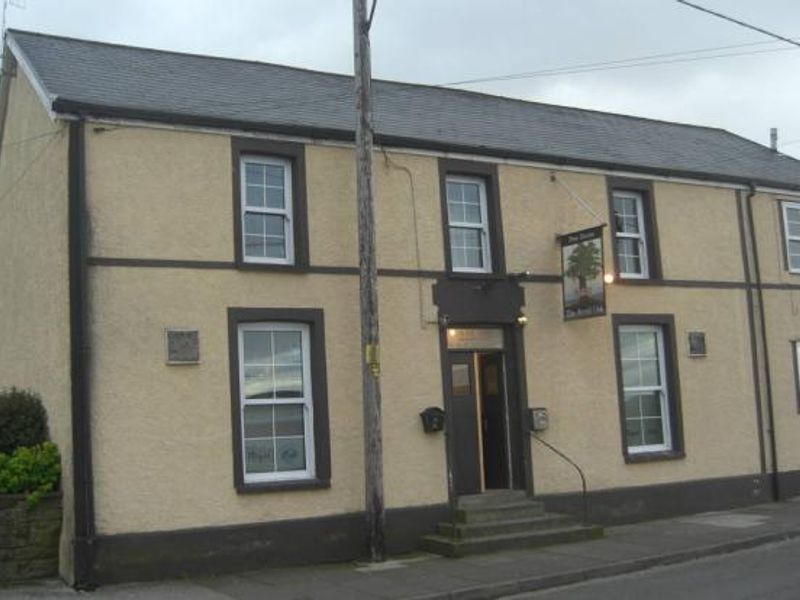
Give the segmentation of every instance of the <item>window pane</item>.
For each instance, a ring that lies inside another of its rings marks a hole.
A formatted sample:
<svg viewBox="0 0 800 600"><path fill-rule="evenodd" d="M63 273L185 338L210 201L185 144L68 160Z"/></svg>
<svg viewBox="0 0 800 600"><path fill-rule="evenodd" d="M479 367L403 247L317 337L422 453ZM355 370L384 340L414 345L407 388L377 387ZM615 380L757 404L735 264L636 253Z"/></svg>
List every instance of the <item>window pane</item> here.
<svg viewBox="0 0 800 600"><path fill-rule="evenodd" d="M261 236L265 235L265 215L254 213L245 213L245 233Z"/></svg>
<svg viewBox="0 0 800 600"><path fill-rule="evenodd" d="M286 250L285 231L284 226L285 222L284 217L277 215L265 215L266 242L266 256L272 258L286 258Z"/></svg>
<svg viewBox="0 0 800 600"><path fill-rule="evenodd" d="M268 331L245 331L243 334L243 347L244 355L243 360L246 365L272 365L272 333Z"/></svg>
<svg viewBox="0 0 800 600"><path fill-rule="evenodd" d="M619 331L620 351L620 355L622 359L634 359L638 358L636 334L629 331L621 330Z"/></svg>
<svg viewBox="0 0 800 600"><path fill-rule="evenodd" d="M470 394L471 390L469 374L469 365L465 364L451 364L451 380L452 394L455 396L465 396Z"/></svg>
<svg viewBox="0 0 800 600"><path fill-rule="evenodd" d="M790 240L788 243L788 252L790 267L794 269L800 267L800 241L796 241Z"/></svg>
<svg viewBox="0 0 800 600"><path fill-rule="evenodd" d="M640 396L637 394L627 394L627 392L624 396L625 406L625 414L626 418L632 418L641 416L640 401Z"/></svg>
<svg viewBox="0 0 800 600"><path fill-rule="evenodd" d="M293 367L275 367L275 372L276 398L296 398L304 396L303 395L302 366Z"/></svg>
<svg viewBox="0 0 800 600"><path fill-rule="evenodd" d="M786 207L786 217L787 223L800 223L800 209L796 208Z"/></svg>
<svg viewBox="0 0 800 600"><path fill-rule="evenodd" d="M244 434L245 438L260 438L273 437L273 406L244 406Z"/></svg>
<svg viewBox="0 0 800 600"><path fill-rule="evenodd" d="M268 186L266 189L266 204L268 208L279 209L285 209L285 191L281 186L280 188Z"/></svg>
<svg viewBox="0 0 800 600"><path fill-rule="evenodd" d="M465 256L464 262L466 267L472 268L483 269L482 251L478 248L468 248L464 250Z"/></svg>
<svg viewBox="0 0 800 600"><path fill-rule="evenodd" d="M800 222L796 222L788 221L787 224L788 231L790 236L795 237L800 237Z"/></svg>
<svg viewBox="0 0 800 600"><path fill-rule="evenodd" d="M480 203L474 204L464 204L464 221L468 223L481 224L482 222L482 217L480 209Z"/></svg>
<svg viewBox="0 0 800 600"><path fill-rule="evenodd" d="M275 471L274 441L271 437L267 439L251 440L245 440L245 473L266 473Z"/></svg>
<svg viewBox="0 0 800 600"><path fill-rule="evenodd" d="M654 332L637 332L636 337L637 353L640 358L647 359L654 359L658 357L657 348L657 334Z"/></svg>
<svg viewBox="0 0 800 600"><path fill-rule="evenodd" d="M257 235L245 234L245 255L249 257L262 257L266 256L266 238L261 235Z"/></svg>
<svg viewBox="0 0 800 600"><path fill-rule="evenodd" d="M246 399L265 399L274 397L274 385L273 368L270 366L244 366L245 388L244 392Z"/></svg>
<svg viewBox="0 0 800 600"><path fill-rule="evenodd" d="M305 439L301 437L299 438L279 438L277 441L277 471L287 471L304 470L306 467L305 454Z"/></svg>
<svg viewBox="0 0 800 600"><path fill-rule="evenodd" d="M661 418L649 418L643 420L644 436L644 443L650 445L663 444L664 442L663 429L663 424Z"/></svg>
<svg viewBox="0 0 800 600"><path fill-rule="evenodd" d="M626 420L626 435L627 445L630 447L641 446L643 443L643 433L641 420L635 418L635 420Z"/></svg>
<svg viewBox="0 0 800 600"><path fill-rule="evenodd" d="M257 163L247 162L245 164L245 180L247 185L252 185L263 186L265 183L265 166Z"/></svg>
<svg viewBox="0 0 800 600"><path fill-rule="evenodd" d="M268 186L284 188L284 167L279 165L266 165L266 185Z"/></svg>
<svg viewBox="0 0 800 600"><path fill-rule="evenodd" d="M483 253L481 239L481 231L476 229L460 228L455 227L450 228L451 240L451 257L454 268L483 268Z"/></svg>
<svg viewBox="0 0 800 600"><path fill-rule="evenodd" d="M274 336L275 360L276 365L302 365L302 356L301 333L298 331L275 331Z"/></svg>
<svg viewBox="0 0 800 600"><path fill-rule="evenodd" d="M616 238L616 244L619 268L621 273L625 273L642 274L640 251L641 245L639 239L621 238Z"/></svg>
<svg viewBox="0 0 800 600"><path fill-rule="evenodd" d="M448 203L453 202L462 203L462 189L460 184L454 182L448 181L446 184L446 189L447 199Z"/></svg>
<svg viewBox="0 0 800 600"><path fill-rule="evenodd" d="M300 436L304 435L304 408L302 404L279 405L274 405L275 415L275 436Z"/></svg>
<svg viewBox="0 0 800 600"><path fill-rule="evenodd" d="M661 417L661 408L660 395L657 391L652 393L642 394L639 396L642 416L653 417Z"/></svg>
<svg viewBox="0 0 800 600"><path fill-rule="evenodd" d="M623 383L625 387L637 387L642 386L638 360L634 359L622 359Z"/></svg>
<svg viewBox="0 0 800 600"><path fill-rule="evenodd" d="M476 183L462 183L463 194L464 202L466 203L475 205L480 203L480 196L479 192L480 186Z"/></svg>
<svg viewBox="0 0 800 600"><path fill-rule="evenodd" d="M278 215L265 215L265 232L267 236L278 236L283 238L285 234L285 217Z"/></svg>
<svg viewBox="0 0 800 600"><path fill-rule="evenodd" d="M463 203L459 202L448 201L448 218L449 222L465 222L465 207Z"/></svg>
<svg viewBox="0 0 800 600"><path fill-rule="evenodd" d="M264 194L265 188L259 185L252 185L248 184L246 187L246 205L254 207L263 207L265 200Z"/></svg>
<svg viewBox="0 0 800 600"><path fill-rule="evenodd" d="M642 386L660 386L660 376L658 366L658 359L644 359L639 362L640 370L640 381Z"/></svg>
<svg viewBox="0 0 800 600"><path fill-rule="evenodd" d="M266 256L270 258L286 258L285 245L285 241L283 238L271 237L266 237Z"/></svg>

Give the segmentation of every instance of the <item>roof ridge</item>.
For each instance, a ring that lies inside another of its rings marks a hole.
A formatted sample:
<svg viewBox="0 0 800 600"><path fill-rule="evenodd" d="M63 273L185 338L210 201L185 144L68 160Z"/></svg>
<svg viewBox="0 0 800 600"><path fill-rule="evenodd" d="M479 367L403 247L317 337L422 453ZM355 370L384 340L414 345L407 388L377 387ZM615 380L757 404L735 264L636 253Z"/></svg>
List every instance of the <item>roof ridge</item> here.
<svg viewBox="0 0 800 600"><path fill-rule="evenodd" d="M455 88L442 85L430 84L389 79L375 78L372 84L385 84L428 89L447 92L458 95L473 96L529 105L534 105L579 113L589 113L646 122L664 124L695 129L730 132L724 128L627 114L562 104L557 104L478 91ZM266 66L346 79L352 79L354 75L264 61L171 50L117 43L24 30L9 28L6 32L89 44L117 48L221 61Z"/></svg>

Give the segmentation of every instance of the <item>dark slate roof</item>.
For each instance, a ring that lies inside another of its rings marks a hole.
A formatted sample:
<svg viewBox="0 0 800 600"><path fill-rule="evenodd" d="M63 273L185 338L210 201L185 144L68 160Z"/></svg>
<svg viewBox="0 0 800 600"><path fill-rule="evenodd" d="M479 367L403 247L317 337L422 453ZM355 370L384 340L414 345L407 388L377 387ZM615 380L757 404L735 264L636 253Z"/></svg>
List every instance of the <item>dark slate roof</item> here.
<svg viewBox="0 0 800 600"><path fill-rule="evenodd" d="M386 144L642 172L737 182L754 181L761 184L800 189L800 161L774 153L770 149L723 130L517 100L465 91L385 81L373 82L376 140ZM21 31L10 31L11 39L17 44L46 91L54 98L52 110L101 117L124 117L352 140L355 119L351 77L263 63L184 54L71 39Z"/></svg>

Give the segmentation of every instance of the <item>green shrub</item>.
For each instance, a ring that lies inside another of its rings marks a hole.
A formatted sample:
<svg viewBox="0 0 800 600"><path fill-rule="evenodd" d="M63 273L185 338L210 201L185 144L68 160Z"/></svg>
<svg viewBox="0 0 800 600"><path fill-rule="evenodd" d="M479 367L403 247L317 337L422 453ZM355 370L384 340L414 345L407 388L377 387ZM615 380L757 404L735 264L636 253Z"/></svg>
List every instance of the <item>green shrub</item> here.
<svg viewBox="0 0 800 600"><path fill-rule="evenodd" d="M51 442L46 442L37 446L17 448L12 454L0 454L0 493L13 494L27 494L26 500L30 508L34 507L39 501L42 495L55 490L59 482L61 470L59 453L56 445Z"/></svg>
<svg viewBox="0 0 800 600"><path fill-rule="evenodd" d="M9 454L19 447L38 445L48 440L47 415L39 396L32 391L22 390L13 387L0 392L0 453Z"/></svg>

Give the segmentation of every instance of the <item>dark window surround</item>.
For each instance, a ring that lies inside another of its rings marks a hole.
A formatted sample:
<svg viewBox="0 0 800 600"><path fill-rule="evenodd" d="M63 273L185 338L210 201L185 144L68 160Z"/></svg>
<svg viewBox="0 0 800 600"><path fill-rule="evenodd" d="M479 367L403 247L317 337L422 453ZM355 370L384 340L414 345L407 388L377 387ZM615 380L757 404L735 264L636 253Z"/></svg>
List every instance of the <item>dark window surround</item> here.
<svg viewBox="0 0 800 600"><path fill-rule="evenodd" d="M324 317L322 309L276 308L234 308L228 308L230 386L232 413L234 485L238 493L301 489L326 488L330 486L331 468L324 325ZM271 321L303 323L309 325L311 375L314 417L315 478L289 481L245 483L243 475L243 461L241 443L241 416L239 377L238 326L243 323L258 323Z"/></svg>
<svg viewBox="0 0 800 600"><path fill-rule="evenodd" d="M641 194L644 217L649 275L644 281L651 280L659 280L663 278L661 263L653 188L653 183L651 180L606 176L610 229L612 245L611 249L614 262L615 283L636 283L643 280L620 277L616 245L616 222L614 214L613 192L618 191L627 191Z"/></svg>
<svg viewBox="0 0 800 600"><path fill-rule="evenodd" d="M446 272L449 277L468 278L496 278L505 276L505 261L499 186L498 168L496 164L449 159L439 159L440 195ZM446 179L450 176L459 176L478 177L484 180L486 189L488 224L492 269L490 273L462 273L453 271L451 258L447 202Z"/></svg>
<svg viewBox="0 0 800 600"><path fill-rule="evenodd" d="M800 340L791 340L792 355L792 359L795 393L796 406L798 414L800 414L800 370L798 370L798 345L800 345Z"/></svg>
<svg viewBox="0 0 800 600"><path fill-rule="evenodd" d="M309 264L308 222L306 192L305 152L303 144L251 138L231 137L234 229L234 255L237 268L244 269L290 271L306 271ZM242 154L278 157L291 160L292 166L292 216L294 243L294 264L274 264L252 263L244 260L242 245L241 183L240 160Z"/></svg>
<svg viewBox="0 0 800 600"><path fill-rule="evenodd" d="M616 373L617 381L622 451L626 463L636 463L685 458L682 424L682 417L676 343L674 316L662 314L612 314L612 320ZM641 453L629 453L625 433L625 415L622 368L620 356L619 329L620 325L657 325L662 327L665 353L665 368L669 393L669 412L672 449L667 451L661 451Z"/></svg>
<svg viewBox="0 0 800 600"><path fill-rule="evenodd" d="M777 202L781 235L781 240L783 263L784 271L789 275L800 275L800 272L790 270L788 251L788 244L785 219L784 214L784 208L785 204L792 204L799 205L800 201L782 199Z"/></svg>

